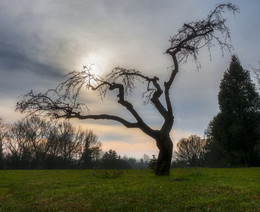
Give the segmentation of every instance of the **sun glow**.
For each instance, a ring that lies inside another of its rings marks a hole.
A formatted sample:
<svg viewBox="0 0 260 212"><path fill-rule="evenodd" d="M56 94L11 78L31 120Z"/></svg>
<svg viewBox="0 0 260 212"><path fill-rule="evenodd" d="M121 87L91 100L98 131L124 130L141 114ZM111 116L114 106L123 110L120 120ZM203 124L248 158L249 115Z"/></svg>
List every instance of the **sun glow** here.
<svg viewBox="0 0 260 212"><path fill-rule="evenodd" d="M102 62L102 58L101 57L97 55L92 53L93 54L90 54L86 57L82 57L80 61L81 67L82 68L86 67L89 68L89 69L91 73L92 74L100 76L101 75L103 70L102 69L102 65L101 67Z"/></svg>

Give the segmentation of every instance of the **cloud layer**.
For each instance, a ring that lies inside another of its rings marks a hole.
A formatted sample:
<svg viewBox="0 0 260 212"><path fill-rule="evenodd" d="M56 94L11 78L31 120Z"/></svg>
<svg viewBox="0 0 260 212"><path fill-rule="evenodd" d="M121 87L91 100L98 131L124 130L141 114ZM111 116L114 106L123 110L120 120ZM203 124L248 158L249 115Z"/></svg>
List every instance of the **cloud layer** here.
<svg viewBox="0 0 260 212"><path fill-rule="evenodd" d="M63 80L64 75L73 70L78 70L85 64L89 64L94 62L100 72L107 73L114 67L119 66L130 68L135 68L151 76L157 75L161 76L161 84L167 77L167 69L171 64L170 58L163 54L169 44L168 40L170 36L175 34L183 23L203 18L219 3L228 2L216 0L212 1L201 0L195 1L189 0L185 1L179 0L152 1L144 0L123 1L119 0L111 1L102 0L98 1L90 0L85 1L55 0L36 1L24 0L2 0L0 6L0 97L1 101L0 110L0 117L7 121L14 121L21 116L13 112L14 106L18 96L30 91L42 92L54 87ZM223 58L217 46L212 50L212 60L210 61L207 49L202 50L199 57L202 67L198 72L191 61L181 65L181 69L171 92L175 114L174 130L179 135L173 138L175 140L192 133L202 135L208 123L218 111L217 99L218 87L223 74L229 64L230 56L228 52ZM260 59L259 45L260 32L258 28L260 20L259 13L260 1L252 0L248 3L242 0L231 1L240 7L241 13L234 17L230 14L226 14L231 31L232 41L235 51L245 68L256 65ZM121 134L112 134L120 126L110 122L104 126L102 122L95 122L95 126L87 126L98 133L105 147L116 147L117 142L121 142L125 149L131 149L130 145L141 145L135 148L145 150L145 143L149 139L139 134L133 139L127 130L120 129ZM108 112L112 114L120 113L127 118L131 118L121 107L114 105L115 97L102 101L87 92L82 98L86 99L91 112ZM154 127L160 127L161 120L152 106L143 107L140 96L132 98L139 112L144 115L147 122ZM139 155L146 153L137 150Z"/></svg>

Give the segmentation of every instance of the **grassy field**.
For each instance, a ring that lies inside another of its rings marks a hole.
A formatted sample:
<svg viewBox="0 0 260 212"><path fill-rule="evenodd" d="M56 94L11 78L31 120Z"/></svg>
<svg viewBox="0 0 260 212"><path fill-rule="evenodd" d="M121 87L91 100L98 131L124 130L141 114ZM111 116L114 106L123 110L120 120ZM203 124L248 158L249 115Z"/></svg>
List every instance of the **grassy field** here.
<svg viewBox="0 0 260 212"><path fill-rule="evenodd" d="M171 176L159 177L153 175L150 170L127 170L122 172L95 170L18 170L0 171L0 211L121 211L211 211L260 211L260 168L214 169L192 168L190 169L172 169Z"/></svg>

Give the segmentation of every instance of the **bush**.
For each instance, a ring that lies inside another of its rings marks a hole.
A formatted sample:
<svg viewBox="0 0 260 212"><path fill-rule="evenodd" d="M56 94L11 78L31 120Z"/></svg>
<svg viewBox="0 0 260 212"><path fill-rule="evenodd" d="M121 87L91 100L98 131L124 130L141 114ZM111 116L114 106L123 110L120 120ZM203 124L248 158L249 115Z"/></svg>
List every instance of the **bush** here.
<svg viewBox="0 0 260 212"><path fill-rule="evenodd" d="M154 173L156 170L157 162L157 158L156 160L155 155L153 155L153 158L149 160L149 162L148 167L153 170Z"/></svg>

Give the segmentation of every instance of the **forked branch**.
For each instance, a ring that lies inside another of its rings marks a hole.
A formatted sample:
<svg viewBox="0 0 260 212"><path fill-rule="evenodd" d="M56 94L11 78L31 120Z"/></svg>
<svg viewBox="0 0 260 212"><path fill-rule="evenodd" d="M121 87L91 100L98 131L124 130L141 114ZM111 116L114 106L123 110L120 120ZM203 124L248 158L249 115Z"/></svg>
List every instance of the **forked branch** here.
<svg viewBox="0 0 260 212"><path fill-rule="evenodd" d="M172 57L173 65L174 65L170 76L167 82L164 83L165 89L165 97L168 111L172 111L171 107L172 105L169 96L169 91L177 73L178 73L179 69L179 62L184 61L185 63L190 55L199 69L200 65L198 58L198 54L200 49L206 46L210 52L211 47L214 46L214 42L218 43L223 55L225 50L229 51L232 49L232 45L230 43L230 33L229 29L226 25L226 19L224 19L222 15L226 10L231 11L234 13L239 12L239 8L235 5L229 3L227 4L221 4L216 7L205 19L199 21L187 23L183 24L178 33L170 38L170 47L166 50L166 54L168 54Z"/></svg>

